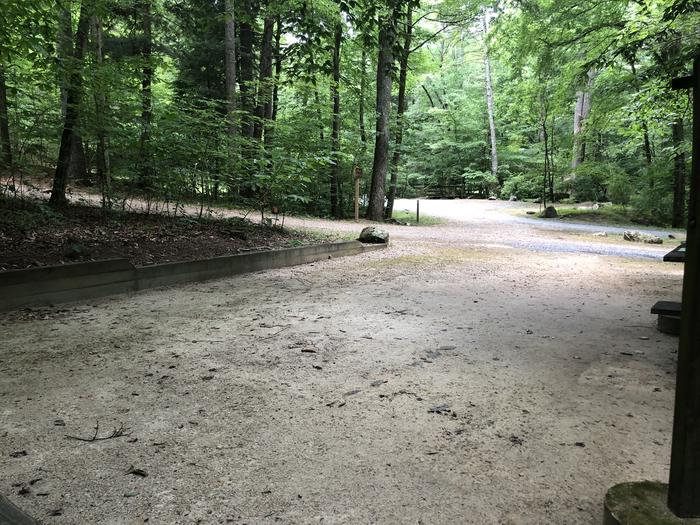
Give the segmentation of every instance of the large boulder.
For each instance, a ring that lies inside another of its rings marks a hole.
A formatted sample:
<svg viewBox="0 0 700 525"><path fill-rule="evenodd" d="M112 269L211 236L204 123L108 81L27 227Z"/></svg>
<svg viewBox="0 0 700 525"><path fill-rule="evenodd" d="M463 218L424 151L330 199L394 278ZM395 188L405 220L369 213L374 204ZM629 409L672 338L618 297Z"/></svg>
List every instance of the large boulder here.
<svg viewBox="0 0 700 525"><path fill-rule="evenodd" d="M542 218L557 218L558 214L554 206L547 206L540 216Z"/></svg>
<svg viewBox="0 0 700 525"><path fill-rule="evenodd" d="M642 242L650 244L662 244L663 240L659 237L655 235L649 234L645 234L638 231L625 231L623 234L623 239L627 241L634 242Z"/></svg>
<svg viewBox="0 0 700 525"><path fill-rule="evenodd" d="M389 240L389 233L377 226L368 226L363 229L360 235L358 240L363 243L384 244L388 244Z"/></svg>

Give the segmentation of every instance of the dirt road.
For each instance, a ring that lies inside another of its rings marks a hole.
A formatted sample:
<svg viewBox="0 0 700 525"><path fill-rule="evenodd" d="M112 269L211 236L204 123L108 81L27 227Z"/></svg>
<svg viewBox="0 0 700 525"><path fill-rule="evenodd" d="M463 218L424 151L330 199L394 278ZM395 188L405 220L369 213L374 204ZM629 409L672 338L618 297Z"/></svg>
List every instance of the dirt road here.
<svg viewBox="0 0 700 525"><path fill-rule="evenodd" d="M668 248L636 246L623 257L599 254L632 247L574 232L550 231L507 219L489 203L477 203L456 221L433 227L391 227L392 245L385 251L298 267L0 317L0 491L47 524L299 523L600 524L605 488L620 481L666 478L669 459L676 339L656 332L649 308L655 300L679 298L682 267L657 260ZM358 224L298 220L293 225L359 231ZM125 435L89 443L65 437L92 437L98 420L100 438L125 425Z"/></svg>

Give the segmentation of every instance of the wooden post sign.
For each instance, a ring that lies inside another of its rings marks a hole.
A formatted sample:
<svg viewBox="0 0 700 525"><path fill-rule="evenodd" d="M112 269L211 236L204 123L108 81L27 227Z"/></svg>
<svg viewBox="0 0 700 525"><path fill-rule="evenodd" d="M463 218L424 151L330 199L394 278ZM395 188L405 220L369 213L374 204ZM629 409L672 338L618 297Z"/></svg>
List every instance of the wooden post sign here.
<svg viewBox="0 0 700 525"><path fill-rule="evenodd" d="M359 214L360 202L359 204L360 196L360 181L362 177L362 169L358 166L354 166L354 184L355 190L354 207L354 211L355 221L359 221Z"/></svg>
<svg viewBox="0 0 700 525"><path fill-rule="evenodd" d="M676 80L673 84L674 89L693 89L693 121L692 164L688 213L687 240L682 298L681 326L678 356L674 418L668 498L669 509L680 518L700 517L700 223L700 157L700 55L694 60L694 72L692 76Z"/></svg>

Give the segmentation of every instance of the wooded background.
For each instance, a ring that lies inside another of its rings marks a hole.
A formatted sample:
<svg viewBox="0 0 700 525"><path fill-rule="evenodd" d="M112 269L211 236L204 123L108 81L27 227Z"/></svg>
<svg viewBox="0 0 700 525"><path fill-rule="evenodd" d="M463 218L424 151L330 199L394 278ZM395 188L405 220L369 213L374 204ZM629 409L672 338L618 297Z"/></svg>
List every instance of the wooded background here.
<svg viewBox="0 0 700 525"><path fill-rule="evenodd" d="M363 167L363 212L373 221L391 216L394 196L538 198L547 201L566 199L609 201L631 207L639 217L650 222L683 226L690 142L690 94L670 90L671 79L688 73L700 42L700 3L696 0L529 0L493 2L405 0L69 0L5 0L0 11L0 133L3 195L12 195L37 174L52 178L51 204L64 205L69 182L95 187L107 208L117 206L131 196L151 201L225 203L286 210L339 218L352 214L353 166Z"/></svg>

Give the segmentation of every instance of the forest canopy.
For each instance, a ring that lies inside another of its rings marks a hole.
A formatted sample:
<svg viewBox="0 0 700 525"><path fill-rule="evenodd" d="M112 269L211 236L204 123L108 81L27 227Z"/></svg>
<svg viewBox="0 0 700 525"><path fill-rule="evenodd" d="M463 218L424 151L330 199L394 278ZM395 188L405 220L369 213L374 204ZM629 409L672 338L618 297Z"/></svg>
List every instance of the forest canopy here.
<svg viewBox="0 0 700 525"><path fill-rule="evenodd" d="M61 0L7 0L0 11L0 188L8 196L39 177L51 181L50 203L64 205L74 184L89 186L101 195L103 207L115 207L132 197L171 202L221 202L343 218L352 213L355 166L365 173L361 181L363 213L373 221L391 217L394 197L483 197L610 202L630 207L644 221L683 225L691 138L690 92L671 90L671 80L689 74L700 44L700 2L689 0L511 0L492 2L441 0Z"/></svg>

